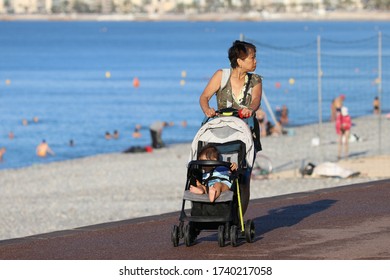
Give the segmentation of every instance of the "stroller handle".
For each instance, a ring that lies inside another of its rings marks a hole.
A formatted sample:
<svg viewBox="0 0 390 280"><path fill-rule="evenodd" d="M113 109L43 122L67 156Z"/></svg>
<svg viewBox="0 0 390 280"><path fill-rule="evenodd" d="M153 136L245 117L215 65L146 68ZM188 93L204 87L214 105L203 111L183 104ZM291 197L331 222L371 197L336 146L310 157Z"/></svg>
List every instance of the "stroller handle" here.
<svg viewBox="0 0 390 280"><path fill-rule="evenodd" d="M202 122L202 125L209 121L210 119L221 116L233 116L241 118L239 114L239 110L238 110L234 108L230 107L231 108L227 108L221 109L216 111L216 116L212 117L207 117L206 115Z"/></svg>

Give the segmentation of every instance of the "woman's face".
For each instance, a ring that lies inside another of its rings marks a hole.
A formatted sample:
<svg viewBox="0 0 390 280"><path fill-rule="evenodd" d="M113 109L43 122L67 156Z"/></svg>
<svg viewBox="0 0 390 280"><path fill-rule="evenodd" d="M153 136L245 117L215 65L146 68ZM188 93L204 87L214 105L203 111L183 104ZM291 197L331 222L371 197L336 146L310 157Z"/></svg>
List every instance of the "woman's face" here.
<svg viewBox="0 0 390 280"><path fill-rule="evenodd" d="M256 67L256 54L253 49L249 49L248 54L248 56L244 59L238 59L238 65L241 66L242 69L247 72L251 72L255 71Z"/></svg>

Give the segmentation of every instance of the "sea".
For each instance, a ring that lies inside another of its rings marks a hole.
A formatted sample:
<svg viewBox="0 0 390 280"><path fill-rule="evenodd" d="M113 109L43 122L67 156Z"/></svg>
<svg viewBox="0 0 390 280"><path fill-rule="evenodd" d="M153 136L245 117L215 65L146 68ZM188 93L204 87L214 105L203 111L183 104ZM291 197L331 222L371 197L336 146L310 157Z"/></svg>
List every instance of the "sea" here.
<svg viewBox="0 0 390 280"><path fill-rule="evenodd" d="M0 148L5 147L6 151L0 164L0 169L11 169L101 154L122 152L131 147L144 147L151 144L149 126L155 121L166 121L175 124L163 130L163 140L168 145L191 142L204 119L198 100L209 79L217 69L230 67L226 52L234 40L244 39L257 45L257 73L263 76L264 98L261 106L269 110L271 121L272 112L286 103L289 109L291 127L329 120L329 103L336 95L349 90L346 101L353 117L371 114L373 96L380 94L384 111L389 111L388 95L389 91L390 45L390 22L365 21L361 22L296 21L291 22L100 22L2 21L0 25ZM43 139L48 143L56 155L43 158L36 157L35 148ZM119 139L105 139L106 132L112 134L115 130L119 132ZM141 138L133 138L132 134L137 124L140 128ZM350 60L355 55L361 57L359 66ZM382 63L378 66L378 49L381 44ZM319 90L318 72L324 79ZM353 77L346 75L345 71L353 73ZM378 83L380 72L383 83ZM366 77L370 82L361 83ZM210 103L215 106L214 98ZM346 64L349 70L343 69Z"/></svg>

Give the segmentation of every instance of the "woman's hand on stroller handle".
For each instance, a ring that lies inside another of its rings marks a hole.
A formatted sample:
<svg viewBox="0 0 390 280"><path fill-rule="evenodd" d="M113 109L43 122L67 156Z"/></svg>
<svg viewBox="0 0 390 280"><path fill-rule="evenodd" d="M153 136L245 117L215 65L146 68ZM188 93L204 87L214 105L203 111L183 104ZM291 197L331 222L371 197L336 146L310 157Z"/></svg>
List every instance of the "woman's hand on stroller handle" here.
<svg viewBox="0 0 390 280"><path fill-rule="evenodd" d="M215 111L214 108L210 108L205 111L206 118L205 123L208 119L213 118L217 116L233 116L238 117L242 119L251 117L253 115L253 111L249 108L244 107L240 109L239 110L231 107L227 108L226 108Z"/></svg>
<svg viewBox="0 0 390 280"><path fill-rule="evenodd" d="M212 118L216 116L217 114L214 108L209 107L209 108L204 111L206 112L204 112L207 118Z"/></svg>
<svg viewBox="0 0 390 280"><path fill-rule="evenodd" d="M245 108L240 109L238 112L238 116L241 118L248 118L252 116L253 112L254 111L250 109L245 107Z"/></svg>

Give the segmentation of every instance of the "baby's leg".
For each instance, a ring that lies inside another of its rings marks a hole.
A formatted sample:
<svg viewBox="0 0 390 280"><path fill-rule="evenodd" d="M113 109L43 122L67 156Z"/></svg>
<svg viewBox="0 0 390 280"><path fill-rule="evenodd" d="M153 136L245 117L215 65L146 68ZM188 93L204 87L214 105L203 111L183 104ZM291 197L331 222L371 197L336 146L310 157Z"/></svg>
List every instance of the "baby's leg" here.
<svg viewBox="0 0 390 280"><path fill-rule="evenodd" d="M213 185L213 186L209 188L209 196L210 202L214 202L220 195L222 191L223 192L229 190L229 187L223 183L219 182L218 182Z"/></svg>
<svg viewBox="0 0 390 280"><path fill-rule="evenodd" d="M209 198L210 202L214 202L219 196L218 191L215 185L209 188Z"/></svg>
<svg viewBox="0 0 390 280"><path fill-rule="evenodd" d="M209 196L210 202L213 202L220 196L221 192L229 189L225 184L218 182L217 181L209 190Z"/></svg>

